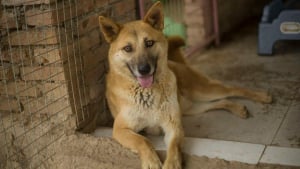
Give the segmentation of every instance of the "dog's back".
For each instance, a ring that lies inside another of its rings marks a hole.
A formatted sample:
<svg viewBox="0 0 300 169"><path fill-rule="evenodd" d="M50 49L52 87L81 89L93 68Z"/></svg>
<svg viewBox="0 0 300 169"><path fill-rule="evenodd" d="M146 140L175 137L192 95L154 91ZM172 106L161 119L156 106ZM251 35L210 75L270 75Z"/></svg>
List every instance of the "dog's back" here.
<svg viewBox="0 0 300 169"><path fill-rule="evenodd" d="M168 60L169 60L180 63L185 64L186 64L183 53L182 54L181 47L183 47L185 44L184 39L183 39L179 36L172 36L167 38L168 40Z"/></svg>

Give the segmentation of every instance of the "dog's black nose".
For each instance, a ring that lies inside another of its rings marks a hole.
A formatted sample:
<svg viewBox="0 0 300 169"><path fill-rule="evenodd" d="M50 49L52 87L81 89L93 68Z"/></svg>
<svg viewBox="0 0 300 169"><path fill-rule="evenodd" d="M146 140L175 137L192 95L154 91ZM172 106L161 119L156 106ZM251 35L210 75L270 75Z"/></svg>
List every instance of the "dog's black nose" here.
<svg viewBox="0 0 300 169"><path fill-rule="evenodd" d="M151 70L151 66L147 63L142 63L144 64L139 64L138 67L138 71L141 75L145 75L149 74Z"/></svg>

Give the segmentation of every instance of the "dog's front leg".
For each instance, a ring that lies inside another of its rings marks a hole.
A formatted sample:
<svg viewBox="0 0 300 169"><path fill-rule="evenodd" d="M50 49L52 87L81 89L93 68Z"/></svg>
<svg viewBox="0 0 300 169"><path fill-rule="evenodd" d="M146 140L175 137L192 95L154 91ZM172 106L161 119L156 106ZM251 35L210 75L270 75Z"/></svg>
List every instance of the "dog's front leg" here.
<svg viewBox="0 0 300 169"><path fill-rule="evenodd" d="M141 159L142 167L142 169L161 169L161 162L154 149L150 142L144 137L143 136L138 134L131 129L130 128L126 123L126 122L120 113L115 119L113 129L113 136L119 143L137 153L138 153Z"/></svg>
<svg viewBox="0 0 300 169"><path fill-rule="evenodd" d="M181 147L181 145L183 138L183 129L181 123L180 118L180 116L178 120L171 119L170 117L170 121L165 125L163 127L165 134L165 142L167 145L167 156L163 166L163 169L181 169L182 167Z"/></svg>

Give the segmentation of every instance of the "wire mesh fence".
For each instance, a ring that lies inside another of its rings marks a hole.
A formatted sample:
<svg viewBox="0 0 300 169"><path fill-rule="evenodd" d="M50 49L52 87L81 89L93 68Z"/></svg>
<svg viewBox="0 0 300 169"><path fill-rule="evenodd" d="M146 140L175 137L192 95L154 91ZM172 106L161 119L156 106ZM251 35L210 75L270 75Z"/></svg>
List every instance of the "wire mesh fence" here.
<svg viewBox="0 0 300 169"><path fill-rule="evenodd" d="M104 95L104 76L106 69L106 58L108 46L103 40L98 27L98 15L109 16L121 22L135 19L135 0L124 1L118 0L109 1L97 0L2 0L0 7L0 107L0 168L10 169L17 168L49 168L49 161L59 150L54 145L65 135L68 130L76 130L91 131L98 124L108 123L110 118L106 110Z"/></svg>

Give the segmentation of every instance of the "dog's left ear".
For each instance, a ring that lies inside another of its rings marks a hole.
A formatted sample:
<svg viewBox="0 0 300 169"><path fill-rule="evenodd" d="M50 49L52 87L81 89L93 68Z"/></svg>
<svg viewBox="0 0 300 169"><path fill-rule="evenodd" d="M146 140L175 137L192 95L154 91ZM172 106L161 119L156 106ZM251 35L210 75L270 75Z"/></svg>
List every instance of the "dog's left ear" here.
<svg viewBox="0 0 300 169"><path fill-rule="evenodd" d="M103 16L99 16L99 23L102 34L103 33L105 40L109 43L110 43L116 39L121 29L121 25L120 25L116 23L110 19Z"/></svg>
<svg viewBox="0 0 300 169"><path fill-rule="evenodd" d="M158 1L149 9L144 18L143 21L149 24L154 28L158 30L162 31L164 27L164 20L163 7L161 3L161 2Z"/></svg>

